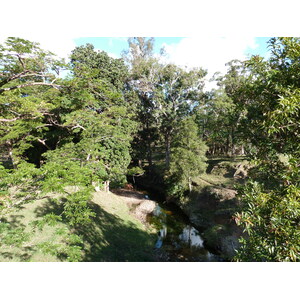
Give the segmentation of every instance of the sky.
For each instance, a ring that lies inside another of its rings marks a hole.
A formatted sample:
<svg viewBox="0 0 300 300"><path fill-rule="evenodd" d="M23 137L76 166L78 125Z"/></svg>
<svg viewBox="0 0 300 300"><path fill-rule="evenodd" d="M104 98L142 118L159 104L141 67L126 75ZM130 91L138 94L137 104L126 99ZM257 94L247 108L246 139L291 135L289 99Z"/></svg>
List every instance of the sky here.
<svg viewBox="0 0 300 300"><path fill-rule="evenodd" d="M190 68L195 67L202 67L208 71L206 78L206 91L216 87L216 83L209 81L215 72L226 73L226 63L233 59L238 59L243 60L253 55L260 55L268 58L267 41L271 38L267 37L249 37L245 36L227 37L210 36L206 37L156 37L154 50L157 54L163 46L167 55L167 60L181 66ZM106 51L110 55L115 58L121 57L121 51L128 48L127 38L112 38L108 37L102 38L98 37L86 38L78 38L74 39L76 46L84 45L89 42L97 49Z"/></svg>
<svg viewBox="0 0 300 300"><path fill-rule="evenodd" d="M269 54L267 47L267 42L271 37L251 37L243 36L227 37L210 36L204 37L156 37L154 50L157 54L162 47L165 49L167 61L174 63L183 67L191 68L196 67L202 67L208 71L206 85L207 90L216 87L215 83L209 81L215 72L227 73L225 64L233 59L243 60L253 55L259 55L267 58ZM94 45L95 49L106 51L111 56L115 58L120 58L123 50L128 48L127 38L122 37L118 38L108 37L86 37L82 38L77 38L73 40L76 46L84 45L89 42Z"/></svg>
<svg viewBox="0 0 300 300"><path fill-rule="evenodd" d="M206 87L207 91L216 85L209 80L215 72L226 73L226 63L233 59L243 60L253 55L259 54L264 57L268 57L267 44L269 37L254 37L242 35L236 36L212 36L176 37L155 37L154 52L158 54L162 47L166 50L166 61L174 63L180 66L189 68L196 67L202 67L208 71ZM89 42L94 45L95 49L107 52L111 56L115 58L120 58L122 51L128 49L127 37L87 37L49 36L27 37L23 37L40 43L42 48L50 50L59 56L67 59L72 50L77 46L84 45ZM0 43L5 40L6 36L0 36Z"/></svg>

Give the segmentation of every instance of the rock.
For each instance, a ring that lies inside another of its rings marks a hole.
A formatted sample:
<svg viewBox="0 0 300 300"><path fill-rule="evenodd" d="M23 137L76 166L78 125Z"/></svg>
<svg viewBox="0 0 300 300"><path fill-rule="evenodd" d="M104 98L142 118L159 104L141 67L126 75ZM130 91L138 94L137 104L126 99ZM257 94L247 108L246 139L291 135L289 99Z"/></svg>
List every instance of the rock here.
<svg viewBox="0 0 300 300"><path fill-rule="evenodd" d="M138 219L143 223L146 223L147 215L151 214L155 209L157 203L151 200L138 200L133 204L131 201L130 205L128 202L130 209L131 207L131 213Z"/></svg>
<svg viewBox="0 0 300 300"><path fill-rule="evenodd" d="M136 210L140 210L142 213L149 214L153 212L156 206L156 203L154 201L148 200L143 200L136 208Z"/></svg>
<svg viewBox="0 0 300 300"><path fill-rule="evenodd" d="M235 198L237 193L237 191L232 189L224 188L211 188L211 194L215 196L219 201L230 200Z"/></svg>
<svg viewBox="0 0 300 300"><path fill-rule="evenodd" d="M240 244L237 237L233 235L229 236L225 236L221 238L220 245L221 251L224 257L231 258L235 256L236 255L236 251L240 246Z"/></svg>

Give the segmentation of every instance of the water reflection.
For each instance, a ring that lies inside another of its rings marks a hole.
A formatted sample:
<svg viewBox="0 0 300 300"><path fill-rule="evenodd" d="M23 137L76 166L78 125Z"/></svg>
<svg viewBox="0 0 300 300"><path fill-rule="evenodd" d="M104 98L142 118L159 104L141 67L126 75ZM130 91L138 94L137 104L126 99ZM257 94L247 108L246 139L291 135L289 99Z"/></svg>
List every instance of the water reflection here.
<svg viewBox="0 0 300 300"><path fill-rule="evenodd" d="M176 213L163 208L157 205L152 215L151 222L157 229L157 233L158 237L155 246L158 249L163 248L163 250L168 252L171 261L215 261L216 257L207 250L204 245L204 242L199 231L185 221Z"/></svg>
<svg viewBox="0 0 300 300"><path fill-rule="evenodd" d="M179 239L184 243L188 244L190 246L194 247L203 248L203 240L200 235L199 231L197 230L193 227L189 225L187 225L183 230L183 232L179 235Z"/></svg>

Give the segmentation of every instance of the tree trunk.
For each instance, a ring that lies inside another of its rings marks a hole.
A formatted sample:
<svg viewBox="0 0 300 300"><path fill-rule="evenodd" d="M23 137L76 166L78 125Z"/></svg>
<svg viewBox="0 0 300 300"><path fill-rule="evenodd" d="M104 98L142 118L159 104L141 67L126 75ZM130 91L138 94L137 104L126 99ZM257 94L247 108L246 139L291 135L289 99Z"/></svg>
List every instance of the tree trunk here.
<svg viewBox="0 0 300 300"><path fill-rule="evenodd" d="M149 124L148 120L146 120L147 136L147 158L149 165L150 168L152 168L153 163L152 159L152 155L151 140L151 135L149 135Z"/></svg>
<svg viewBox="0 0 300 300"><path fill-rule="evenodd" d="M234 130L232 126L231 131L231 150L232 156L233 158L235 154L234 143Z"/></svg>
<svg viewBox="0 0 300 300"><path fill-rule="evenodd" d="M170 133L166 133L165 136L165 160L166 168L169 169L170 165L170 154L171 144L171 140Z"/></svg>
<svg viewBox="0 0 300 300"><path fill-rule="evenodd" d="M242 144L241 148L240 155L244 156L245 154L244 144L243 146Z"/></svg>
<svg viewBox="0 0 300 300"><path fill-rule="evenodd" d="M231 156L230 153L231 155L230 150L230 137L231 136L227 135L226 144L226 152L227 156Z"/></svg>
<svg viewBox="0 0 300 300"><path fill-rule="evenodd" d="M108 180L104 182L104 190L105 192L109 192L109 187L110 181Z"/></svg>
<svg viewBox="0 0 300 300"><path fill-rule="evenodd" d="M11 162L13 169L16 169L16 167L13 156L13 148L14 147L10 146L8 148L8 155L11 161Z"/></svg>
<svg viewBox="0 0 300 300"><path fill-rule="evenodd" d="M189 192L193 191L192 190L192 182L190 177L188 178Z"/></svg>
<svg viewBox="0 0 300 300"><path fill-rule="evenodd" d="M151 141L148 139L147 143L148 141L148 145L147 158L149 165L150 169L151 168L153 164L152 157Z"/></svg>

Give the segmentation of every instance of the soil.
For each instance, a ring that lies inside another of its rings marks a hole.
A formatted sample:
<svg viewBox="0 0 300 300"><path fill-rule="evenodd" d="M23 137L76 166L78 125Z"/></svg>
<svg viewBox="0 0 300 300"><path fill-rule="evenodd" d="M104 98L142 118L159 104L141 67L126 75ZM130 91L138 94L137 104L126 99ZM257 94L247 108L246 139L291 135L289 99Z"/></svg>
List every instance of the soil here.
<svg viewBox="0 0 300 300"><path fill-rule="evenodd" d="M132 190L132 189L121 188L113 191L113 193L118 194L116 195L121 196L129 208L132 215L144 224L147 224L147 215L153 212L154 208L155 210L156 203L155 201L149 200L145 198L147 194L144 192Z"/></svg>

